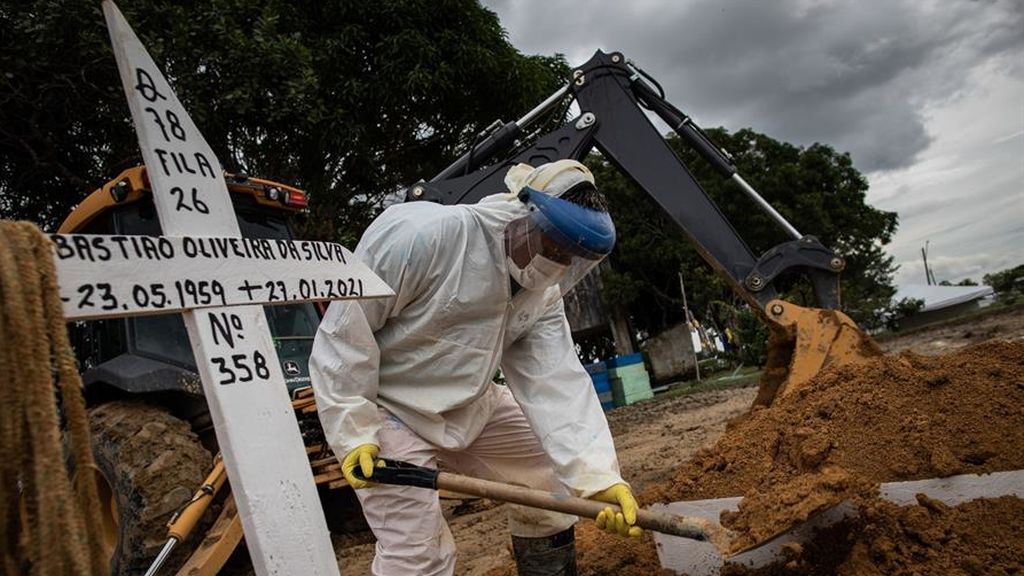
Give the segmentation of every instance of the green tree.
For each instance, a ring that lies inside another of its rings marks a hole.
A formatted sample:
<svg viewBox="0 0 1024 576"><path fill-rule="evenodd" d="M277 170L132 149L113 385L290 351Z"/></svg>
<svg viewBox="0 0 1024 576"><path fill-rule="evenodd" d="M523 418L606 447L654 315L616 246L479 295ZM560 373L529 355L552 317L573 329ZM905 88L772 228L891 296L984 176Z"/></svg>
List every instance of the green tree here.
<svg viewBox="0 0 1024 576"><path fill-rule="evenodd" d="M1024 292L1024 264L1010 268L991 274L987 274L983 276L983 284L991 286L997 295L999 301L1005 304L1013 304L1018 301L1022 292Z"/></svg>
<svg viewBox="0 0 1024 576"><path fill-rule="evenodd" d="M1024 264L1014 267L990 274L983 275L983 284L991 286L996 293L1003 293L1021 289L1024 284Z"/></svg>
<svg viewBox="0 0 1024 576"><path fill-rule="evenodd" d="M912 298L904 298L899 301L894 303L887 312L885 318L884 326L890 330L897 331L900 329L900 321L915 315L923 309L925 304L924 300Z"/></svg>
<svg viewBox="0 0 1024 576"><path fill-rule="evenodd" d="M300 186L310 193L309 235L353 242L386 196L423 177L430 177L454 159L482 127L497 118L512 119L555 90L569 70L562 56L524 56L511 46L495 15L474 0L295 1L215 0L208 2L174 2L167 0L123 0L119 6L166 75L227 169L269 177ZM98 1L56 0L0 1L0 218L28 218L52 228L84 194L141 160Z"/></svg>
<svg viewBox="0 0 1024 576"><path fill-rule="evenodd" d="M849 154L840 154L827 145L817 144L804 148L781 142L747 128L731 134L722 128L707 131L714 140L732 153L740 173L769 202L802 233L814 235L846 260L847 267L842 276L842 308L860 323L878 322L877 313L888 306L894 291L892 258L884 253L882 246L891 240L897 226L897 214L876 209L866 203L867 180L853 167ZM595 156L590 163L602 188L608 195L620 239L612 258L613 270L605 279L607 301L611 304L627 306L635 328L646 335L656 333L682 320L682 304L678 275L682 270L691 309L701 311L715 299L734 300L734 295L651 199L609 164ZM669 142L756 255L790 238L732 182L723 179L673 135ZM811 306L807 288L796 284L787 287L786 298Z"/></svg>
<svg viewBox="0 0 1024 576"><path fill-rule="evenodd" d="M971 278L966 278L959 281L955 284L948 280L943 280L939 282L939 286L976 286L979 284Z"/></svg>

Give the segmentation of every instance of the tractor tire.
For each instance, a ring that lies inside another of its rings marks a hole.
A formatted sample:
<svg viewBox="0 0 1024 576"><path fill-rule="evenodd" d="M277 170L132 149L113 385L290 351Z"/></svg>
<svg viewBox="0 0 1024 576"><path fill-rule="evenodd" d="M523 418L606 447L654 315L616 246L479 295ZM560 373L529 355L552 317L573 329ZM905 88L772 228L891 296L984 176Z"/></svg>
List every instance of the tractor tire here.
<svg viewBox="0 0 1024 576"><path fill-rule="evenodd" d="M101 476L98 480L107 541L112 554L110 563L112 576L137 575L145 572L166 542L166 524L174 512L190 500L212 467L212 456L202 445L187 423L175 417L160 407L136 401L118 401L97 406L88 411L94 456ZM160 573L173 573L186 559L203 536L202 523L185 542L179 543Z"/></svg>

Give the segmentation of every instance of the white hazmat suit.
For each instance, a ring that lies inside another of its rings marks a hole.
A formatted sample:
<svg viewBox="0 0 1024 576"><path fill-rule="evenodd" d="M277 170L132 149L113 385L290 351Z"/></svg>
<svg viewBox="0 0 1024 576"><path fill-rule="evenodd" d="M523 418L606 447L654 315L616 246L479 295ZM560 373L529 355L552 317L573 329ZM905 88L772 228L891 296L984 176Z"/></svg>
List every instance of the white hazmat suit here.
<svg viewBox="0 0 1024 576"><path fill-rule="evenodd" d="M513 297L502 238L507 224L527 212L514 194L497 194L474 205L444 206L424 201L391 206L369 226L354 253L396 292L391 299L333 301L319 327L310 361L310 375L326 439L339 459L362 444L379 444L381 457L400 459L426 453L416 464L432 464L434 455L460 472L551 489L559 483L544 484L543 478L552 476L571 492L584 498L622 481L610 432L591 380L577 358L557 285L544 291L521 290ZM428 490L380 485L356 491L378 540L374 574L451 574L454 569L454 550L434 492ZM575 518L552 513L517 510L509 526L515 536L545 537L571 526ZM522 460L488 461L494 447L504 445L522 451ZM508 390L491 382L500 365ZM477 466L459 466L460 454L473 455ZM401 505L388 505L384 498L401 501ZM430 542L431 530L443 532Z"/></svg>

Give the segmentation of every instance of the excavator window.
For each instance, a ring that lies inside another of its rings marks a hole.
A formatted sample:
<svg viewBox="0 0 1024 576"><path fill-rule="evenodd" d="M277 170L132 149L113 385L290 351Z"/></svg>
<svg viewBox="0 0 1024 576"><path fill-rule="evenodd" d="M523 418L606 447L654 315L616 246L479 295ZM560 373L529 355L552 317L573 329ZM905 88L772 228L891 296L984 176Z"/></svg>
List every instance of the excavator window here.
<svg viewBox="0 0 1024 576"><path fill-rule="evenodd" d="M170 314L122 319L84 322L73 330L74 345L84 368L96 366L126 351L191 370L195 370L195 362L181 315ZM305 303L264 308L289 390L309 385L308 360L319 319L315 305ZM151 199L145 198L97 218L80 232L87 233L142 235L160 235L161 228ZM285 214L260 205L247 195L232 194L242 236L255 238L293 239Z"/></svg>

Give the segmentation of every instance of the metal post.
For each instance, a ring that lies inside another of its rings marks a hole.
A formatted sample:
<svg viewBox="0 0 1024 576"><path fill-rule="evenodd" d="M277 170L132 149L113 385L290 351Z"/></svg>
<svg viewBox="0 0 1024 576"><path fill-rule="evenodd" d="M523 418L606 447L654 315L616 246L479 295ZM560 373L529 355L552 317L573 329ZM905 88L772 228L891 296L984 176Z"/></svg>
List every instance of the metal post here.
<svg viewBox="0 0 1024 576"><path fill-rule="evenodd" d="M683 300L684 312L689 332L692 327L689 323L690 323L691 314L688 308L687 300L682 272L680 271L678 274ZM693 353L695 365L696 377L697 383L701 380L699 364L699 359L695 348L691 343L691 349Z"/></svg>
<svg viewBox="0 0 1024 576"><path fill-rule="evenodd" d="M926 281L927 285L932 285L936 284L934 276L928 263L927 257L929 242L931 241L926 241L925 245L921 250L923 258L926 277Z"/></svg>

